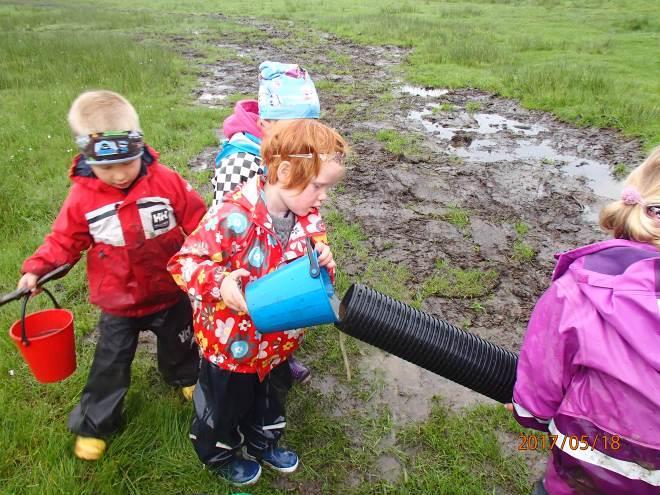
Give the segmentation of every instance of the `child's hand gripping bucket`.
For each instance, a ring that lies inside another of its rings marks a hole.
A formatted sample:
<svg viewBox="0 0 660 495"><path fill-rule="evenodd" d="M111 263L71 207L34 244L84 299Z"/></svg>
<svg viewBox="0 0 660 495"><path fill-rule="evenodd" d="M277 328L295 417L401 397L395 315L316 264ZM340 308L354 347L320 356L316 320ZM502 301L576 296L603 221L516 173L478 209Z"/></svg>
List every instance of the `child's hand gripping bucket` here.
<svg viewBox="0 0 660 495"><path fill-rule="evenodd" d="M28 290L22 289L1 298L0 304L19 298L24 297L21 314L21 319L14 322L10 328L9 333L37 380L42 383L50 383L60 381L71 375L76 370L76 358L73 325L73 313L65 309L61 309L54 297L48 290L42 289L51 299L56 309L47 309L26 315L27 305L31 295ZM69 266L65 265L39 279L38 286L67 270Z"/></svg>
<svg viewBox="0 0 660 495"><path fill-rule="evenodd" d="M298 259L246 285L246 301L249 314L259 332L264 333L288 330L335 322L338 316L331 302L334 294L334 290L328 273L324 266L319 268L317 254L307 238L307 256Z"/></svg>

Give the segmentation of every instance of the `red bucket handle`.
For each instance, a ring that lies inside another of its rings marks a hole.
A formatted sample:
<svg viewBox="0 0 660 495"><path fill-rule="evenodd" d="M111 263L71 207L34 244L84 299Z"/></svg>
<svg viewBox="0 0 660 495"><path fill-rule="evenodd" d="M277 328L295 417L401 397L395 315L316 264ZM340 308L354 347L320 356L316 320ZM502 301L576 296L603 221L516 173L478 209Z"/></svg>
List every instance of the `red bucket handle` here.
<svg viewBox="0 0 660 495"><path fill-rule="evenodd" d="M26 328L26 313L27 305L31 297L31 293L29 293L24 296L24 300L22 305L21 316L21 341L24 346L29 346L30 343L27 337ZM42 288L42 291L46 293L50 298L53 304L57 310L61 308L52 293L45 288Z"/></svg>

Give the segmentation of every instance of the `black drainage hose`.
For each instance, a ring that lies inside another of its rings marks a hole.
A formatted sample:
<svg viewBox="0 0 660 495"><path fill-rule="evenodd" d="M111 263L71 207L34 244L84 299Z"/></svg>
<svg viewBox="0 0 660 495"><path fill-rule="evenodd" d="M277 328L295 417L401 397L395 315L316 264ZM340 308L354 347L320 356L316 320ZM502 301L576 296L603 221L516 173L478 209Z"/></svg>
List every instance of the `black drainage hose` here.
<svg viewBox="0 0 660 495"><path fill-rule="evenodd" d="M343 332L480 393L503 403L511 402L516 375L517 355L477 336L459 329L445 321L432 316L382 294L361 284L353 284L343 298L339 310L340 321L335 325Z"/></svg>

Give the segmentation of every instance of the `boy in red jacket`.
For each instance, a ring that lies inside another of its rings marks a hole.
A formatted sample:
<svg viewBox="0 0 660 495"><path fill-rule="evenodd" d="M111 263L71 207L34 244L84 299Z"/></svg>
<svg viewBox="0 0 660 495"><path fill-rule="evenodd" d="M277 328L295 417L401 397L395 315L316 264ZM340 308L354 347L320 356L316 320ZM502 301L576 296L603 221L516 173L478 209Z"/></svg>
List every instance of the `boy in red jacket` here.
<svg viewBox="0 0 660 495"><path fill-rule="evenodd" d="M79 403L69 417L69 429L77 435L74 452L80 459L97 460L104 454L107 438L120 427L123 401L130 383L130 367L136 351L139 332L147 329L156 333L158 366L166 382L183 388L184 396L190 398L198 375L199 356L192 337L192 313L188 299L182 295L166 269L167 261L183 245L184 237L196 227L206 210L203 200L179 174L158 162L158 153L144 143L136 111L124 97L109 91L92 91L81 94L74 102L68 114L69 123L81 152L74 160L69 174L73 184L49 234L35 253L24 262L18 287L35 289L39 277L63 264L75 264L87 250L87 271L91 302L103 310L98 324L99 337L89 375Z"/></svg>

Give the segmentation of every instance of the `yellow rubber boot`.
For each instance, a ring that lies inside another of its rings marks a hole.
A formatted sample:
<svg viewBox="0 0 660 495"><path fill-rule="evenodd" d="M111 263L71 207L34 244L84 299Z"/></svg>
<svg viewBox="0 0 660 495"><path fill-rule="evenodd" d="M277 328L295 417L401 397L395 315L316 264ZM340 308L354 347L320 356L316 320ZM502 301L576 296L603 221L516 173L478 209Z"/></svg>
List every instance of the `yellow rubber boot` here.
<svg viewBox="0 0 660 495"><path fill-rule="evenodd" d="M181 387L183 388L181 390L184 397L187 401L191 401L192 400L193 394L195 388L195 384L193 384L193 385L185 387Z"/></svg>
<svg viewBox="0 0 660 495"><path fill-rule="evenodd" d="M77 436L74 449L74 454L79 458L84 460L93 461L100 459L106 450L106 442L103 440L98 438L90 437Z"/></svg>

